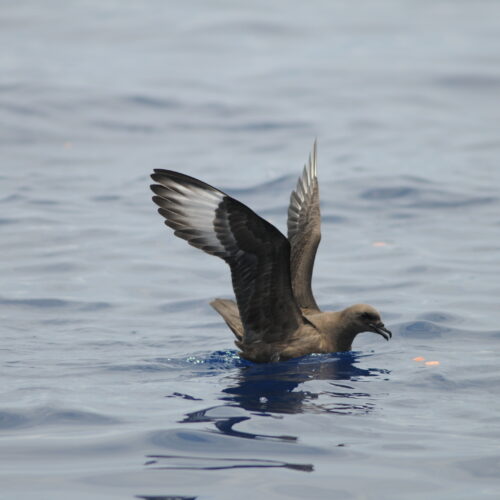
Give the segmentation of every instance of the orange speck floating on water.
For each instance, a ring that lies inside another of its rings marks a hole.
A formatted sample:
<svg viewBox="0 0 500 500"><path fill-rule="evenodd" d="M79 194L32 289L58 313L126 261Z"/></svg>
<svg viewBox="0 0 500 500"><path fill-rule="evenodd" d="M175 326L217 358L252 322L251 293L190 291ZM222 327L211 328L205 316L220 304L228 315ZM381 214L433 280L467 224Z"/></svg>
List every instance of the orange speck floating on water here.
<svg viewBox="0 0 500 500"><path fill-rule="evenodd" d="M425 362L426 365L431 366L435 366L440 365L440 362L438 361L429 361Z"/></svg>
<svg viewBox="0 0 500 500"><path fill-rule="evenodd" d="M379 241L374 241L376 242L372 242L372 246L375 247L383 247L388 246L388 244L387 242Z"/></svg>
<svg viewBox="0 0 500 500"><path fill-rule="evenodd" d="M414 361L418 362L425 361L425 358L421 356L420 356L413 358L413 362Z"/></svg>

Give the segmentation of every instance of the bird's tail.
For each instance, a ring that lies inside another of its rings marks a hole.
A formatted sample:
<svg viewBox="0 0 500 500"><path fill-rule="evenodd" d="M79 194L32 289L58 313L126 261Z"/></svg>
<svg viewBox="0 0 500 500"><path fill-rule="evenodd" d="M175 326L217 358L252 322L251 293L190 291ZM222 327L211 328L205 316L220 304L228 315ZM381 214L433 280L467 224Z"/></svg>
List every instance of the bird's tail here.
<svg viewBox="0 0 500 500"><path fill-rule="evenodd" d="M209 303L223 318L236 337L236 341L235 342L238 347L241 347L241 342L243 341L244 331L237 304L232 300L218 298Z"/></svg>

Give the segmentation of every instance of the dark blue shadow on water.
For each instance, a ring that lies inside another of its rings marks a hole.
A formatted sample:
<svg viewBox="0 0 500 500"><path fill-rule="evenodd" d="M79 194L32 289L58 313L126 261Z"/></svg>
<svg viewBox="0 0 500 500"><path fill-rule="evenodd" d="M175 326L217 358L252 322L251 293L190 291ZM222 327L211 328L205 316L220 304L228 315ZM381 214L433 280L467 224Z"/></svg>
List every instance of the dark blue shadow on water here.
<svg viewBox="0 0 500 500"><path fill-rule="evenodd" d="M314 399L320 395L304 390L294 390L302 384L312 380L355 380L361 377L379 376L388 372L376 369L362 369L355 366L362 356L355 352L346 352L331 354L311 355L279 363L267 364L255 364L246 362L246 366L242 367L235 378L235 383L222 391L225 395L220 399L235 403L246 410L256 412L287 413L299 413L303 411L303 402ZM348 393L342 391L342 397L349 397Z"/></svg>
<svg viewBox="0 0 500 500"><path fill-rule="evenodd" d="M271 416L278 414L291 414L303 412L305 403L318 399L320 394L305 390L296 390L300 385L313 380L330 380L336 389L321 392L342 402L337 412L335 406L327 408L319 404L320 411L343 414L349 413L370 412L373 405L365 400L370 400L370 394L365 392L361 393L347 383L362 378L386 375L388 371L377 369L362 369L355 366L359 359L367 356L352 352L308 356L278 363L257 364L236 358L234 351L223 352L219 351L205 359L213 368L223 366L227 368L228 357L233 360L233 367L238 367L237 373L231 378L228 386L222 390L221 400L230 404L210 407L186 414L181 423L194 423L209 422L213 423L217 431L229 436L250 439L260 439L284 441L296 441L296 436L257 434L235 430L234 425L250 419L252 415ZM193 399L188 395L180 395L187 399ZM332 381L347 381L341 384Z"/></svg>

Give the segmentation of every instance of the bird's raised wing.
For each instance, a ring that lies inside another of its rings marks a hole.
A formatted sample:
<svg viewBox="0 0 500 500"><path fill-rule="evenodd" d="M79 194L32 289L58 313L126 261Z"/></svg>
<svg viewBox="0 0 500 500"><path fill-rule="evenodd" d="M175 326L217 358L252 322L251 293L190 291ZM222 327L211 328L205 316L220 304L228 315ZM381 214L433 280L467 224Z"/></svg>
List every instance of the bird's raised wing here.
<svg viewBox="0 0 500 500"><path fill-rule="evenodd" d="M230 266L234 291L245 332L244 345L259 342L271 343L283 341L295 331L304 321L292 291L290 273L290 244L282 233L243 204L215 188L196 179L177 172L158 169L151 177L156 183L150 187L156 195L152 199L159 207L158 212L166 219L164 223L173 229L175 234L190 244L226 261Z"/></svg>
<svg viewBox="0 0 500 500"><path fill-rule="evenodd" d="M291 194L290 203L288 211L288 236L291 246L291 272L293 293L299 306L304 309L319 310L311 290L311 283L315 256L321 237L321 224L319 194L319 190L317 177L316 160L317 147L315 142L308 162L305 166L302 175L298 180L296 189Z"/></svg>

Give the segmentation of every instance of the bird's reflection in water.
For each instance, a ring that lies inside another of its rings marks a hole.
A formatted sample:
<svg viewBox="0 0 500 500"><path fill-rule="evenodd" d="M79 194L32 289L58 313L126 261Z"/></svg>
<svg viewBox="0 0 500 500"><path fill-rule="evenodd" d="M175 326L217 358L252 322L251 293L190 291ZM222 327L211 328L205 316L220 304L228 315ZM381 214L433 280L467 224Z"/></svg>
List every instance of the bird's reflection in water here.
<svg viewBox="0 0 500 500"><path fill-rule="evenodd" d="M349 382L368 377L382 375L387 371L375 369L362 369L355 366L360 356L352 352L328 355L313 355L303 358L275 364L258 365L254 364L240 369L235 384L223 390L224 395L221 399L235 403L245 410L256 412L285 413L300 413L304 411L304 406L324 395L331 396L335 400L324 404L316 401L309 409L333 413L350 413L369 412L374 406L369 393L357 391ZM332 390L323 390L319 393L303 390L296 390L301 384L314 380L331 380ZM343 383L336 383L332 381L346 381Z"/></svg>
<svg viewBox="0 0 500 500"><path fill-rule="evenodd" d="M199 454L167 455L148 455L145 465L152 469L171 470L215 470L253 468L283 468L306 472L310 472L314 469L312 464L304 463L293 463L283 460L276 460L264 458L250 458L244 455L238 457L231 454L231 448L226 449L223 442L215 440L210 442L222 445L222 450L212 447L207 447L206 452L212 453L212 456L204 456ZM206 441L205 434L219 434L246 439L287 442L295 442L297 438L291 436L279 435L256 434L234 430L233 426L251 418L246 411L235 405L220 405L187 414L180 423L193 423L210 422L214 424L216 429L212 430L202 430L194 431L189 435L189 439L201 442ZM246 450L255 454L256 447L251 447ZM262 454L266 454L265 447Z"/></svg>
<svg viewBox="0 0 500 500"><path fill-rule="evenodd" d="M370 412L373 408L373 399L368 393L359 391L354 387L360 379L385 375L387 371L375 369L362 369L355 366L360 356L353 352L327 355L313 355L303 358L280 363L259 365L245 362L239 365L237 374L232 378L229 386L222 390L223 395L220 399L226 403L186 414L180 422L185 424L212 423L215 428L202 430L193 432L222 434L247 440L272 441L276 443L295 443L298 437L282 434L264 434L241 431L233 428L238 424L249 420L257 415L262 417L283 418L281 414L290 414L308 411L336 413L342 414ZM197 455L149 455L146 465L156 469L213 470L243 468L284 468L307 472L313 471L313 464L289 463L285 461L229 456L201 456ZM300 385L316 380L327 380L321 391L297 390ZM197 400L191 396L175 392L176 397Z"/></svg>
<svg viewBox="0 0 500 500"><path fill-rule="evenodd" d="M191 423L210 422L214 423L216 430L226 435L236 437L248 439L262 439L284 441L292 442L296 441L297 437L285 435L279 435L257 434L240 431L233 429L233 426L244 421L250 420L251 417L246 412L235 405L221 405L186 414L184 419L179 423Z"/></svg>
<svg viewBox="0 0 500 500"><path fill-rule="evenodd" d="M282 435L256 434L233 429L235 425L248 420L257 412L262 416L281 418L275 414L302 413L305 409L318 412L346 414L355 413L367 413L373 410L374 404L370 394L356 390L349 382L368 377L377 376L388 373L384 370L372 369L362 369L354 366L360 356L355 353L349 352L340 354L311 356L291 361L273 364L248 364L240 368L234 379L235 383L222 390L224 395L219 399L231 403L211 407L186 414L181 423L191 423L210 422L214 424L216 431L226 435L248 439L260 439L284 441L296 441L296 436ZM328 389L317 393L306 390L296 390L301 384L315 380L330 380ZM320 396L329 398L324 402L320 402Z"/></svg>
<svg viewBox="0 0 500 500"><path fill-rule="evenodd" d="M166 455L148 455L146 465L152 466L151 469L162 470L220 470L250 468L283 468L307 472L312 472L315 468L310 464L304 464L290 463L278 460L264 459L240 458L215 457ZM165 461L168 465L162 465ZM173 461L176 465L171 465Z"/></svg>

